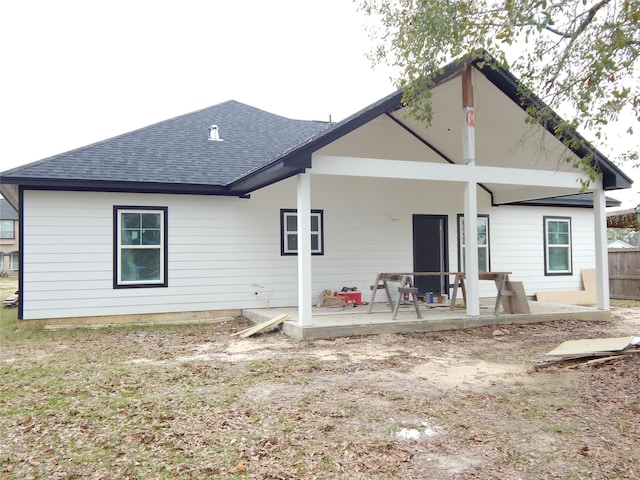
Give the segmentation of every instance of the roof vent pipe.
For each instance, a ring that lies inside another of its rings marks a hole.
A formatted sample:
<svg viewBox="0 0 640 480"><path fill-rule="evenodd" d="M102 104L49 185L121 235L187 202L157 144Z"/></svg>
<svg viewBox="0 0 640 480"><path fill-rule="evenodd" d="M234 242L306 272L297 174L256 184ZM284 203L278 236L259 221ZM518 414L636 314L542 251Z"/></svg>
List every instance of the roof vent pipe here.
<svg viewBox="0 0 640 480"><path fill-rule="evenodd" d="M209 129L209 140L216 141L223 141L219 136L219 130L217 125L212 125Z"/></svg>

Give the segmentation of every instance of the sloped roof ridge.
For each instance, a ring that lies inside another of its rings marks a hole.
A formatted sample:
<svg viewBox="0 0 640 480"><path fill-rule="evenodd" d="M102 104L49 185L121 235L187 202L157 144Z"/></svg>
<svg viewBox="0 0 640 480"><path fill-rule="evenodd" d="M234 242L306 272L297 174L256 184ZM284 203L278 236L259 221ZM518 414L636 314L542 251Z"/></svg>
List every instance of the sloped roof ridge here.
<svg viewBox="0 0 640 480"><path fill-rule="evenodd" d="M296 144L291 146L279 154L270 158L262 165L257 166L250 170L235 178L230 184L241 180L255 174L261 170L265 169L286 157L316 143L323 143L315 148L317 149L330 142L333 138L332 133L335 132L338 136L341 129L347 130L354 128L351 124L356 123L360 124L364 123L368 117L374 117L384 113L390 102L395 103L399 102L403 93L397 90L337 122L326 122L328 127L326 130L318 132L300 141ZM309 122L323 122L315 120Z"/></svg>
<svg viewBox="0 0 640 480"><path fill-rule="evenodd" d="M338 122L333 122L329 124L329 128L324 131L318 132L303 140L296 145L291 147L284 152L283 151L283 156L290 152L313 142L318 139L320 139L332 131L359 120L368 113L375 112L383 105L401 95L401 92L396 91L363 108L351 115Z"/></svg>
<svg viewBox="0 0 640 480"><path fill-rule="evenodd" d="M287 155L296 151L311 143L314 139L323 137L327 133L334 129L338 125L343 122L325 122L318 120L299 120L287 119L291 121L313 123L326 123L327 127L327 130L314 133L307 137L290 146L283 151L265 160L264 164L254 166L252 169L238 176L229 182L229 185L248 176L277 162ZM286 119L287 117L281 117Z"/></svg>
<svg viewBox="0 0 640 480"><path fill-rule="evenodd" d="M5 175L13 174L32 167L40 165L64 156L81 152L95 147L104 144L120 139L129 137L164 124L168 123L203 112L210 109L228 104L236 104L241 105L258 110L261 110L238 101L231 99L223 102L206 107L190 112L149 124L131 131L130 131L110 137L76 148L47 157L22 165L13 168L2 172Z"/></svg>

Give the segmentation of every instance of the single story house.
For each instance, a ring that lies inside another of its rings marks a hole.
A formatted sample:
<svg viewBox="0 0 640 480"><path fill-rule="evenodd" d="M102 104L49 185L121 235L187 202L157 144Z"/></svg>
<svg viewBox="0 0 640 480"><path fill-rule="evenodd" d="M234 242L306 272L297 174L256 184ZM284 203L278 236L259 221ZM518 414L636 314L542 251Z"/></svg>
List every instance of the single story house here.
<svg viewBox="0 0 640 480"><path fill-rule="evenodd" d="M612 241L608 243L608 248L611 249L618 249L622 248L623 249L630 248L634 248L634 246L622 240L618 239Z"/></svg>
<svg viewBox="0 0 640 480"><path fill-rule="evenodd" d="M19 246L18 241L20 228L18 212L4 199L0 197L0 275L16 277L19 272Z"/></svg>
<svg viewBox="0 0 640 480"><path fill-rule="evenodd" d="M395 92L338 123L292 120L232 100L1 173L1 192L21 214L20 248L21 264L19 318L25 321L100 318L105 320L159 318L183 314L194 318L251 308L296 306L301 327L312 324L312 307L322 291L356 287L368 301L373 280L379 272L466 271L466 315L479 315L479 298L496 294L495 286L479 280L479 271L507 271L531 292L550 290L581 290L581 270L596 268L597 309L609 310L605 191L629 188L632 180L576 133L577 146L570 150L553 136L554 121L546 128L526 124L526 106L540 101L531 96L524 104L518 96L518 80L505 69L486 67L486 56L449 64L432 87L434 119L430 128L407 114L401 92ZM583 191L579 182L587 177L568 161L589 155L602 177ZM419 279L419 291L448 292L448 278L436 276ZM473 94L472 113L462 101L465 92Z"/></svg>

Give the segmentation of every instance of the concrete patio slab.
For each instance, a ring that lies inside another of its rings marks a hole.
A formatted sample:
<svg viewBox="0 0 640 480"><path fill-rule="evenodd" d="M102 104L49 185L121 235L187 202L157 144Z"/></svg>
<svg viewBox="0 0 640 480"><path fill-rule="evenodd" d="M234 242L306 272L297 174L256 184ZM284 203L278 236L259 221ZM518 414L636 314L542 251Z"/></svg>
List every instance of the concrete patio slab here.
<svg viewBox="0 0 640 480"><path fill-rule="evenodd" d="M481 299L480 315L476 317L468 316L463 308L450 309L446 306L433 306L421 305L422 320L418 319L413 304L401 305L396 320L392 320L392 309L385 303L376 303L371 314L368 313L368 305L340 308L313 308L311 325L301 326L298 321L298 311L296 307L263 309L247 309L242 312L243 316L256 323L261 323L281 314L288 314L291 318L280 326L283 332L290 337L301 340L343 337L348 336L393 333L427 332L476 327L490 325L523 324L559 320L570 320L601 321L610 319L610 312L589 307L541 302L529 301L531 314L493 314L494 298Z"/></svg>

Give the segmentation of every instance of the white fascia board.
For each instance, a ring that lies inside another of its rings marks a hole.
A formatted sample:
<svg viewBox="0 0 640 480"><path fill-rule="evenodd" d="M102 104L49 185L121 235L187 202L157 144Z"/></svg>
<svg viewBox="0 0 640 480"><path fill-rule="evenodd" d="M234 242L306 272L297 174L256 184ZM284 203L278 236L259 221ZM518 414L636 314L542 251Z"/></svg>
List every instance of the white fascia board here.
<svg viewBox="0 0 640 480"><path fill-rule="evenodd" d="M580 185L579 180L587 178L584 174L557 171L495 167L409 161L323 155L313 157L310 173L316 174L422 180L437 181L469 182L529 186L539 186L559 188L568 188L574 191Z"/></svg>

